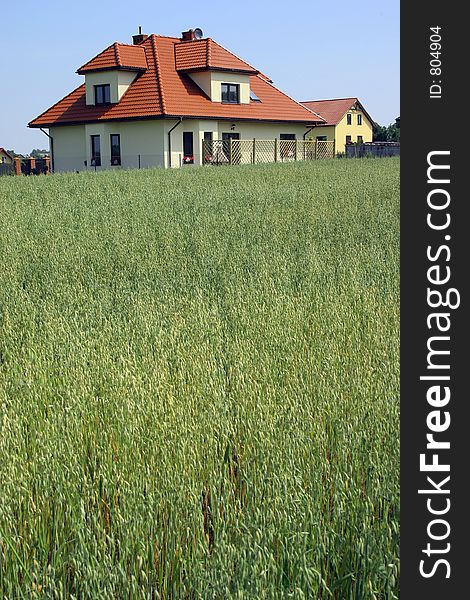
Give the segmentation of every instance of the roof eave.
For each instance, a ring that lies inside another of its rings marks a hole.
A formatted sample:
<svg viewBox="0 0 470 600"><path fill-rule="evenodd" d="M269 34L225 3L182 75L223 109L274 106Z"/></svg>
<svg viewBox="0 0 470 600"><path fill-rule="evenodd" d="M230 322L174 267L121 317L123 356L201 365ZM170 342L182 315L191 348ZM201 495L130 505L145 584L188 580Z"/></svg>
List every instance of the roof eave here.
<svg viewBox="0 0 470 600"><path fill-rule="evenodd" d="M286 119L243 117L225 116L208 116L192 115L170 114L164 114L160 115L146 115L131 117L121 117L101 119L89 119L77 121L54 122L37 124L32 121L28 124L28 128L46 128L66 126L81 125L92 123L97 123L113 121L133 121L159 119L173 119L177 118L206 120L260 122L283 123L294 123L300 125L304 125L307 127L318 126L320 122L307 119Z"/></svg>
<svg viewBox="0 0 470 600"><path fill-rule="evenodd" d="M205 66L201 67L185 68L180 68L176 69L178 73L185 73L213 71L222 72L238 73L250 75L254 76L259 74L260 72L255 70L247 69L229 68L209 66L210 67Z"/></svg>
<svg viewBox="0 0 470 600"><path fill-rule="evenodd" d="M96 72L111 71L119 70L139 72L144 72L148 70L148 67L136 67L124 66L116 65L118 66L108 67L86 69L80 68L75 72L80 75L85 75L88 73Z"/></svg>

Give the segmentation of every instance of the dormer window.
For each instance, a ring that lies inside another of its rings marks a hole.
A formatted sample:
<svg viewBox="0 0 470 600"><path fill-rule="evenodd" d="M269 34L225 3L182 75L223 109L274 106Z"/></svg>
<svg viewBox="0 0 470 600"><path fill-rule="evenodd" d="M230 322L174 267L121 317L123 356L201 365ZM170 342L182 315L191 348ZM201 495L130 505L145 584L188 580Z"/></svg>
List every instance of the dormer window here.
<svg viewBox="0 0 470 600"><path fill-rule="evenodd" d="M240 101L239 99L240 97L239 91L241 87L237 84L221 83L221 99L222 103L238 104Z"/></svg>
<svg viewBox="0 0 470 600"><path fill-rule="evenodd" d="M110 104L111 101L110 96L110 84L104 84L100 85L95 85L94 88L95 101L95 105L103 105Z"/></svg>

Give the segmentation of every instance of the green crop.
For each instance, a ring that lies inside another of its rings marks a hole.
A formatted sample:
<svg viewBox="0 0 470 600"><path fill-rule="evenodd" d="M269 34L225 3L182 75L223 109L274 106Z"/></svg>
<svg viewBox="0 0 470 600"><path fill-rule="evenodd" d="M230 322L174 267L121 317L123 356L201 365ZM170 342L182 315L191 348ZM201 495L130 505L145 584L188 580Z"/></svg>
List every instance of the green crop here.
<svg viewBox="0 0 470 600"><path fill-rule="evenodd" d="M320 599L394 599L399 593L399 159L350 160L278 165L71 174L0 179L0 597L5 598Z"/></svg>

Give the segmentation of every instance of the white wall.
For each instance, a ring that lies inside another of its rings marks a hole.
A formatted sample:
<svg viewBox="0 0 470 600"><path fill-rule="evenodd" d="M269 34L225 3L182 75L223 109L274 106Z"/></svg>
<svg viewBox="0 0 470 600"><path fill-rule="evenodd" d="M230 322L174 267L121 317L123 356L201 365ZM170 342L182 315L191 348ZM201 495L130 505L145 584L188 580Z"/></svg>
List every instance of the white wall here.
<svg viewBox="0 0 470 600"><path fill-rule="evenodd" d="M117 103L136 77L137 73L133 71L119 70L108 70L110 71L93 72L86 74L85 78L86 90L86 105L94 105L95 101L94 94L94 86L97 85L110 84L110 99L111 103Z"/></svg>
<svg viewBox="0 0 470 600"><path fill-rule="evenodd" d="M221 102L221 84L226 83L239 85L240 95L239 99L241 104L250 104L250 80L248 75L238 73L215 71L188 73L190 77L204 92L213 102Z"/></svg>
<svg viewBox="0 0 470 600"><path fill-rule="evenodd" d="M194 138L194 150L195 164L198 165L202 164L202 155L204 132L212 132L214 140L222 139L222 133L238 133L243 140L251 140L255 138L259 140L270 140L279 139L281 134L295 134L297 140L302 140L304 134L309 128L302 124L288 123L263 123L236 121L195 120L184 120L172 133L172 167L179 166L182 157L183 131L192 131Z"/></svg>
<svg viewBox="0 0 470 600"><path fill-rule="evenodd" d="M111 166L111 147L110 138L111 134L120 134L121 156L121 168L133 168L155 166L164 166L163 125L162 120L143 120L139 121L111 122L87 124L85 129L87 162L91 165L91 135L100 135L101 149L101 169L110 168L116 168Z"/></svg>
<svg viewBox="0 0 470 600"><path fill-rule="evenodd" d="M54 158L54 168L56 172L81 170L93 168L91 164L91 135L100 135L101 165L95 169L100 170L111 168L120 168L111 165L111 134L120 134L121 152L121 168L133 168L155 166L164 166L165 161L164 152L164 123L160 120L141 120L143 121L113 122L96 123L81 125L55 127L50 129L50 134L53 138Z"/></svg>
<svg viewBox="0 0 470 600"><path fill-rule="evenodd" d="M53 139L53 160L55 172L66 171L79 171L85 169L84 161L86 160L85 135L85 125L78 125L76 126L65 126L50 128L49 133Z"/></svg>
<svg viewBox="0 0 470 600"><path fill-rule="evenodd" d="M157 119L151 120L94 123L84 125L68 126L51 128L50 133L54 140L54 166L56 171L82 170L88 168L92 168L91 163L91 135L100 135L101 155L101 165L97 170L112 168L133 168L155 166L169 166L168 153L168 132L178 123L178 119ZM281 134L294 134L300 141L308 128L302 124L288 123L258 123L254 122L183 119L171 133L171 167L182 167L183 151L183 132L193 132L194 158L194 165L202 165L202 155L204 132L212 132L214 140L222 139L222 133L238 133L241 140L270 140L279 139ZM111 155L110 138L111 134L119 134L121 146L121 167L111 166Z"/></svg>

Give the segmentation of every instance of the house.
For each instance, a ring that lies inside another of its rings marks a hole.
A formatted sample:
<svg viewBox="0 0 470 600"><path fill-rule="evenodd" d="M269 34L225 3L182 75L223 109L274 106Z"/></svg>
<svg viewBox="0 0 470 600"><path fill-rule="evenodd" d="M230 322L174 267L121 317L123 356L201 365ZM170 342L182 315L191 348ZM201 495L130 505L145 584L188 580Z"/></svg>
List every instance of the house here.
<svg viewBox="0 0 470 600"><path fill-rule="evenodd" d="M0 148L0 164L13 164L14 162L14 158L8 151L1 147Z"/></svg>
<svg viewBox="0 0 470 600"><path fill-rule="evenodd" d="M77 73L85 77L85 82L29 123L29 127L48 129L54 171L150 166L178 167L184 164L203 164L203 141L239 139L283 140L304 139L314 126L326 122L316 112L296 101L275 87L271 79L212 39L202 37L202 30L184 31L181 38L141 34L133 36L133 44L113 43L78 69Z"/></svg>
<svg viewBox="0 0 470 600"><path fill-rule="evenodd" d="M346 145L350 143L359 143L372 142L374 122L361 103L357 98L346 98L342 99L321 100L301 102L304 106L320 115L325 119L324 123L320 124L309 134L309 138L320 140L335 140L335 145L336 153L344 153Z"/></svg>

